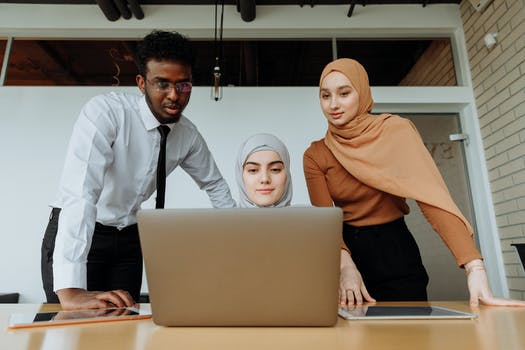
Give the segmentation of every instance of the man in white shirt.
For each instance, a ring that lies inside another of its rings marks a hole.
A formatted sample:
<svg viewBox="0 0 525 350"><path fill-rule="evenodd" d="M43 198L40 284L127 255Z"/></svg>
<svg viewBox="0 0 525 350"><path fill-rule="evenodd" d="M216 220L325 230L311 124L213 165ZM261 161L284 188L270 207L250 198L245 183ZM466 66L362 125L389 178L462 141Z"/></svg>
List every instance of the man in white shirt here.
<svg viewBox="0 0 525 350"><path fill-rule="evenodd" d="M60 302L65 309L133 306L138 301L142 278L142 258L136 222L136 213L142 202L149 198L156 189L156 174L162 133L166 133L166 175L180 165L208 195L214 207L234 207L235 203L232 198L228 186L220 173L204 140L196 128L182 113L190 99L193 57L189 40L176 32L153 31L138 44L137 59L139 70L136 80L143 95L112 92L94 97L84 106L74 127L67 154L57 197L52 204L53 208L42 245L42 279L48 302ZM161 132L162 125L168 126L169 130Z"/></svg>

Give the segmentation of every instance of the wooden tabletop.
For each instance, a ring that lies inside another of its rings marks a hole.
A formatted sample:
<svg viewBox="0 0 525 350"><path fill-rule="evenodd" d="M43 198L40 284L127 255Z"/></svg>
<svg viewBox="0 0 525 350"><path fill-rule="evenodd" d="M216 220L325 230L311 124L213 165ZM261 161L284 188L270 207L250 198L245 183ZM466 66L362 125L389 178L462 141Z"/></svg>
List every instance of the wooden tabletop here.
<svg viewBox="0 0 525 350"><path fill-rule="evenodd" d="M279 350L337 349L354 350L368 349L469 350L520 350L525 349L525 308L489 307L470 308L467 302L433 302L429 305L446 307L476 314L477 318L473 320L405 320L347 321L340 318L335 327L284 327L280 328L266 327L210 327L206 328L188 327L176 327L168 328L156 326L151 319L145 320L107 322L96 324L73 325L11 330L7 328L9 315L13 313L45 311L53 311L58 309L58 305L12 304L0 304L0 349L55 350L113 350L212 349L266 349ZM378 303L378 305L427 305L427 303ZM141 304L142 308L149 308L149 304Z"/></svg>

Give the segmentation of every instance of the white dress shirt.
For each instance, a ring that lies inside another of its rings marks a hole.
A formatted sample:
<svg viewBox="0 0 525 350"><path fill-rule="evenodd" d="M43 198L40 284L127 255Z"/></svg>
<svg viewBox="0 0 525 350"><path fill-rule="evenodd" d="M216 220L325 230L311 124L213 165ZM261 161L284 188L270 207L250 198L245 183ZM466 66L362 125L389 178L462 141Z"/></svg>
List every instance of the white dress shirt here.
<svg viewBox="0 0 525 350"><path fill-rule="evenodd" d="M157 129L160 124L153 115L142 95L112 92L94 97L83 108L73 130L56 199L50 204L61 209L53 259L54 291L65 288L87 288L86 276L87 272L86 264L96 221L120 229L136 223L136 214L142 203L150 197L156 188L156 172L160 143L160 134ZM235 203L225 182L203 138L194 125L182 115L180 121L169 126L171 130L167 137L166 158L166 174L171 173L179 164L202 189L206 191L214 207L234 207Z"/></svg>

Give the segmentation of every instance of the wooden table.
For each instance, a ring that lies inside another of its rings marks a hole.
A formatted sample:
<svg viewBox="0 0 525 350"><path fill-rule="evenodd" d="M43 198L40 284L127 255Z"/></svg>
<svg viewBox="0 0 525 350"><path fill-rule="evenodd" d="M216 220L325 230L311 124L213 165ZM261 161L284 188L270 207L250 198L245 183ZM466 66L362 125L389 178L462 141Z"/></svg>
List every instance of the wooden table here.
<svg viewBox="0 0 525 350"><path fill-rule="evenodd" d="M151 320L125 321L12 330L7 329L9 313L45 311L57 310L57 305L9 304L0 304L0 350L34 349L55 350L101 350L110 349L143 350L182 349L186 350L199 349L266 349L279 350L337 349L354 350L368 349L467 350L525 350L525 308L481 307L477 309L471 309L466 302L433 302L428 304L446 307L477 314L478 318L474 320L435 320L347 321L340 319L335 327L325 328L308 327L304 328L251 328L224 327L206 328L167 328L156 326ZM420 303L379 303L379 305L428 305ZM149 308L149 304L142 304L141 307Z"/></svg>

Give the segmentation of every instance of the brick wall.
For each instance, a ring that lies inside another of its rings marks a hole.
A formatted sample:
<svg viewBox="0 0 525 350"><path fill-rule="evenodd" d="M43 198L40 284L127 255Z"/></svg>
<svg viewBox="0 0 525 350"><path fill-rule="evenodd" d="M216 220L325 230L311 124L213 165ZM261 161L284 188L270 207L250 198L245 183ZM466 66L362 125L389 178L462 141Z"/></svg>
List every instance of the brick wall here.
<svg viewBox="0 0 525 350"><path fill-rule="evenodd" d="M525 275L516 252L510 243L525 243L525 0L494 0L482 12L477 12L467 0L463 0L460 6L470 64L474 94L475 95L493 199L509 289L511 297L525 299ZM489 50L485 45L484 35L497 31L497 44Z"/></svg>
<svg viewBox="0 0 525 350"><path fill-rule="evenodd" d="M450 40L446 39L442 40L434 40L425 51L411 70L399 84L401 86L456 86L456 79L455 75L451 49Z"/></svg>

